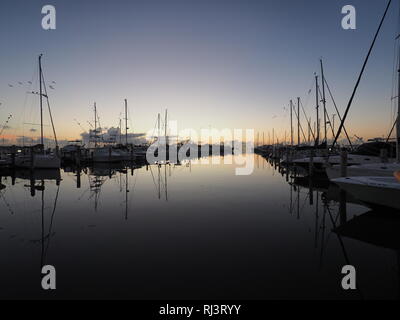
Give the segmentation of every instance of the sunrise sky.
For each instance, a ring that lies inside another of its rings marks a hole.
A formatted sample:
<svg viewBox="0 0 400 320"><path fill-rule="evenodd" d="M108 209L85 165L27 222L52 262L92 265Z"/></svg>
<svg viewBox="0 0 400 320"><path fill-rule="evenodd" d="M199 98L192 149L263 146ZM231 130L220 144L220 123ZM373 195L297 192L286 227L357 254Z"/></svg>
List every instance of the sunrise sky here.
<svg viewBox="0 0 400 320"><path fill-rule="evenodd" d="M0 139L23 135L38 136L37 127L26 123L39 123L38 98L26 93L37 68L37 55L43 53L43 67L48 85L55 81L49 93L59 139L77 139L82 131L75 119L87 130L93 118L92 107L96 100L102 127L118 126L123 107L124 97L128 99L132 127L135 132L146 132L154 127L158 113L168 108L171 120L178 120L179 128L252 128L267 135L274 127L281 137L286 129L289 133L289 117L284 108L291 98L301 97L308 113L314 120L315 93L307 94L312 85L314 72L319 72L319 58L324 58L325 74L337 101L339 108L343 112L387 2L380 0L310 0L306 1L284 0L181 0L115 0L45 0L1 0L0 5L0 125L4 124L9 114L14 115ZM393 104L392 97L395 43L398 27L398 1L394 1L375 47L346 124L350 133L366 138L387 135L393 118ZM44 31L41 27L41 7L46 4L53 4L57 11L57 30ZM343 30L341 26L341 7L350 3L357 9L357 30ZM329 100L328 109L330 114L335 113Z"/></svg>

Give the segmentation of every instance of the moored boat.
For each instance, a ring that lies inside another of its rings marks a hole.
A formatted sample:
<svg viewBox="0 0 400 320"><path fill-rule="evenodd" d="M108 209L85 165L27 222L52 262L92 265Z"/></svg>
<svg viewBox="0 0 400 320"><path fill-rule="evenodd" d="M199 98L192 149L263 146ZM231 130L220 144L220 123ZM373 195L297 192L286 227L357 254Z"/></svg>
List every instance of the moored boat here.
<svg viewBox="0 0 400 320"><path fill-rule="evenodd" d="M400 181L395 177L374 177L368 176L366 177L348 177L333 179L332 182L336 183L340 187L354 196L361 201L368 205L375 206L392 208L400 211Z"/></svg>

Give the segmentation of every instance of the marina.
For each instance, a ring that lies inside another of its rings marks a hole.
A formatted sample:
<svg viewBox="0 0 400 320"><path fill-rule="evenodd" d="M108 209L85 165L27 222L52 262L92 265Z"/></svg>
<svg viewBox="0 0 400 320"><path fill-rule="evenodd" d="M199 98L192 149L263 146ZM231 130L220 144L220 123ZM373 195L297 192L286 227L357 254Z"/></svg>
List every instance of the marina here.
<svg viewBox="0 0 400 320"><path fill-rule="evenodd" d="M201 313L198 307L178 304L180 300L222 300L224 304L204 303L203 316L242 314L245 304L228 302L244 300L400 300L400 0L355 1L354 6L332 1L309 0L307 4L292 0L238 1L231 2L167 0L151 2L98 0L96 6L74 0L44 6L35 0L24 3L23 27L14 14L20 7L10 1L0 4L0 36L8 39L0 58L0 250L0 300L72 300L115 299L160 301L158 315L194 316Z"/></svg>

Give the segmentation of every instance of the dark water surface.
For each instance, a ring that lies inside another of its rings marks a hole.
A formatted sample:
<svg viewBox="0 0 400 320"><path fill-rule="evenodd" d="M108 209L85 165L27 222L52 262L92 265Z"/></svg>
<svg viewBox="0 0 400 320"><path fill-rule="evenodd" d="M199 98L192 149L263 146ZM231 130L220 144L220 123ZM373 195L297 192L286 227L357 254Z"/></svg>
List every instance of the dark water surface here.
<svg viewBox="0 0 400 320"><path fill-rule="evenodd" d="M235 165L210 165L154 166L127 170L102 166L81 173L81 188L77 188L77 174L61 170L61 181L58 186L55 180L45 180L43 192L40 180L36 180L35 196L31 196L30 179L17 178L13 186L11 177L2 177L2 183L5 187L0 193L0 298L122 298L145 299L311 299L346 299L399 298L399 218L383 212L372 212L367 207L349 202L340 209L338 191L334 188L321 187L310 192L306 182L304 187L293 184L291 178L281 174L262 158L255 155L255 170L251 176L235 176ZM57 271L57 290L48 293L41 289L41 264L54 265ZM341 269L346 263L356 266L358 291L344 291L341 287ZM346 206L347 216L342 213Z"/></svg>

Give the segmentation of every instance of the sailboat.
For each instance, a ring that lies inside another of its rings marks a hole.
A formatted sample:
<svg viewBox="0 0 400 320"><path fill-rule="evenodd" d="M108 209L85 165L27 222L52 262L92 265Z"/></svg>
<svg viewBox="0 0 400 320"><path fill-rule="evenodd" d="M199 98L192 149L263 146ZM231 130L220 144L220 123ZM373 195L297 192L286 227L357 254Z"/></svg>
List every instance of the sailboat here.
<svg viewBox="0 0 400 320"><path fill-rule="evenodd" d="M363 202L375 206L382 206L395 209L400 211L400 170L400 123L399 119L400 113L400 50L399 50L398 65L398 90L397 94L398 110L398 114L396 124L396 157L397 163L390 166L381 167L380 171L386 173L379 176L355 176L339 178L330 180L338 185L343 189L356 197ZM362 167L364 168L358 169L366 173L379 171L376 164L368 168ZM391 171L394 176L384 176ZM400 36L395 39L398 40ZM399 43L399 49L400 49L400 41Z"/></svg>
<svg viewBox="0 0 400 320"><path fill-rule="evenodd" d="M293 164L307 175L309 172L310 163L312 163L314 173L330 173L334 178L335 172L340 178L341 167L340 169L341 157L337 152L338 150L332 147L328 149L328 140L327 136L328 128L328 123L331 124L326 108L325 85L327 86L332 100L340 120L343 120L339 112L334 101L325 77L322 59L320 59L322 83L322 99L324 114L324 138L322 144L319 143L320 137L320 127L319 120L317 122L315 132L312 131L309 120L308 123L309 130L315 139L315 147L313 151L313 159L310 158L310 150L299 150L294 154L298 153L299 157L293 157ZM343 124L343 128L350 146L353 150L349 154L347 158L347 165L349 167L381 163L381 153L383 149L386 150L388 158L387 162L391 163L395 161L395 156L393 153L394 146L392 143L380 141L370 141L360 145L354 150L346 129ZM318 76L315 74L316 101L317 120L319 117L319 91ZM304 152L308 152L308 156L304 157ZM334 127L331 126L332 133L334 134ZM299 107L296 116L300 114ZM300 139L297 147L300 148ZM291 103L291 111L292 109L292 101ZM390 175L394 172L392 171Z"/></svg>
<svg viewBox="0 0 400 320"><path fill-rule="evenodd" d="M98 147L98 139L97 132L98 134L97 121L97 109L96 104L94 105L95 119L95 127L94 131L95 135L95 147L92 153L92 158L93 162L105 163L110 162L119 162L132 160L133 154L128 149L128 142L127 109L127 99L125 99L125 119L126 123L125 144L118 147L110 146L112 145Z"/></svg>
<svg viewBox="0 0 400 320"><path fill-rule="evenodd" d="M26 153L23 153L16 157L15 162L15 166L20 168L43 169L59 169L61 166L61 160L57 154L50 152L46 152L44 148L43 120L43 97L47 98L47 101L49 112L56 144L58 147L53 120L50 109L47 92L46 86L44 80L41 60L43 55L41 53L38 58L39 68L39 82L40 110L40 116L41 120L40 124L41 130L41 144L37 146L38 152L35 151L35 148L30 148L30 152Z"/></svg>

